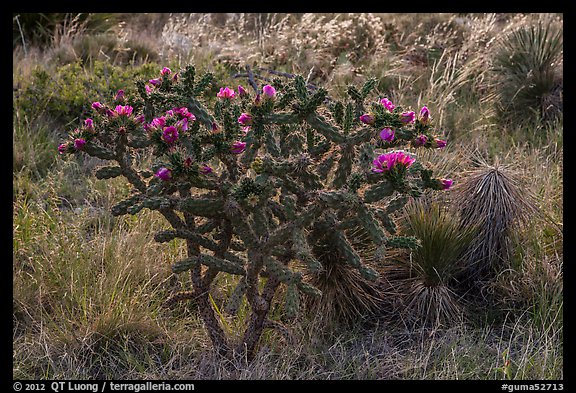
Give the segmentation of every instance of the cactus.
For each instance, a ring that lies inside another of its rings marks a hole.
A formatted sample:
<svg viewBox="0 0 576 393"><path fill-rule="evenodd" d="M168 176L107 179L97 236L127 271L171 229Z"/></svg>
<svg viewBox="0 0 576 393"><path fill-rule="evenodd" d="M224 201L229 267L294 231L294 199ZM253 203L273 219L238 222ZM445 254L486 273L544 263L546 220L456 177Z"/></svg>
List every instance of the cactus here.
<svg viewBox="0 0 576 393"><path fill-rule="evenodd" d="M172 272L191 274L192 288L179 300L194 299L216 351L227 356L239 351L252 358L263 330L279 323L268 319L275 294L285 292L285 315L292 319L302 308L298 306L301 297L323 298L323 292L309 278L309 274L326 274L326 249L338 253L341 272L353 271L353 280L375 281L378 277L370 252L383 256L387 247L417 247L417 239L395 236L395 225L390 215L426 188L438 190L448 188L452 181L432 178L432 172L417 163L416 148L439 148L429 116L417 117L398 106L391 111L372 96L377 81L368 81L360 88L349 86L349 100L341 102L330 99L324 89L309 90L300 76L287 83L275 80L276 89L270 85L258 87L252 78L250 82L256 94L224 88L214 98L206 95L216 84L210 72L199 77L194 67L190 66L176 74L165 67L157 79L137 83L139 96L126 97L125 105L111 107L94 102L93 126L76 128L58 149L60 154L88 154L114 163L98 170L95 175L102 180L122 176L133 186L132 195L111 208L114 215L136 214L145 208L156 211L165 218L170 227L155 234L156 242L168 242L176 238L185 239L188 257L172 265ZM245 298L249 309L248 323L240 342L232 343L221 326L209 297L217 275L239 275L238 284L230 294L227 311L234 314ZM156 157L150 169L135 159L144 152L151 152ZM382 127L394 127L395 133L380 137ZM411 153L398 150L401 145L412 146ZM283 285L287 291L277 291Z"/></svg>

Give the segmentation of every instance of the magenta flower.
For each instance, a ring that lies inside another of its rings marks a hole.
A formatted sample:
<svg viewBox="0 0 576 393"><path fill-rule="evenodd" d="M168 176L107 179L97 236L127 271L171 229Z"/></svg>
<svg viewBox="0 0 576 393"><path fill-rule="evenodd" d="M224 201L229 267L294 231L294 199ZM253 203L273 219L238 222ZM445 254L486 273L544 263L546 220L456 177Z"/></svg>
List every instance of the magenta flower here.
<svg viewBox="0 0 576 393"><path fill-rule="evenodd" d="M150 124L151 127L154 128L163 128L166 124L166 118L163 116L162 116L158 118L154 118Z"/></svg>
<svg viewBox="0 0 576 393"><path fill-rule="evenodd" d="M444 148L447 144L448 143L444 140L436 139L434 140L435 146L435 147L440 149Z"/></svg>
<svg viewBox="0 0 576 393"><path fill-rule="evenodd" d="M178 80L178 73L175 73L173 76L172 80L174 81L172 82L177 82Z"/></svg>
<svg viewBox="0 0 576 393"><path fill-rule="evenodd" d="M276 92L275 88L270 85L265 85L263 88L263 93L269 98L274 98L276 94Z"/></svg>
<svg viewBox="0 0 576 393"><path fill-rule="evenodd" d="M189 111L187 107L181 107L179 108L173 108L173 113L177 114L182 118L187 118L191 121L197 120L194 114L190 112Z"/></svg>
<svg viewBox="0 0 576 393"><path fill-rule="evenodd" d="M245 142L237 141L235 142L234 142L230 150L231 153L236 154L238 154L243 153L246 147L246 143Z"/></svg>
<svg viewBox="0 0 576 393"><path fill-rule="evenodd" d="M105 109L104 105L99 102L93 102L91 106L92 108L98 112L102 113Z"/></svg>
<svg viewBox="0 0 576 393"><path fill-rule="evenodd" d="M245 137L249 131L250 131L251 127L252 126L244 126L246 127L242 127L241 130L243 133Z"/></svg>
<svg viewBox="0 0 576 393"><path fill-rule="evenodd" d="M114 112L119 116L125 116L129 117L132 113L133 111L133 107L128 105L125 106L117 105Z"/></svg>
<svg viewBox="0 0 576 393"><path fill-rule="evenodd" d="M145 115L143 114L140 115L134 118L135 121L139 123L144 123L145 121Z"/></svg>
<svg viewBox="0 0 576 393"><path fill-rule="evenodd" d="M114 117L118 116L118 113L115 111L110 110L112 109L106 108L105 110L105 114L109 117Z"/></svg>
<svg viewBox="0 0 576 393"><path fill-rule="evenodd" d="M213 169L209 166L205 164L199 168L199 172L202 174L206 175L213 172Z"/></svg>
<svg viewBox="0 0 576 393"><path fill-rule="evenodd" d="M214 122L212 122L211 126L211 130L213 134L216 134L220 132L218 125Z"/></svg>
<svg viewBox="0 0 576 393"><path fill-rule="evenodd" d="M380 100L380 101L388 111L392 112L395 107L395 106L389 99L385 98L384 98Z"/></svg>
<svg viewBox="0 0 576 393"><path fill-rule="evenodd" d="M375 120L374 116L373 116L369 114L364 114L359 117L359 119L360 121L365 124L373 125Z"/></svg>
<svg viewBox="0 0 576 393"><path fill-rule="evenodd" d="M84 122L84 128L88 131L93 132L94 130L94 126L93 119L90 118L86 118Z"/></svg>
<svg viewBox="0 0 576 393"><path fill-rule="evenodd" d="M114 98L114 100L119 101L124 101L125 95L125 94L124 90L120 89L121 90L118 90Z"/></svg>
<svg viewBox="0 0 576 393"><path fill-rule="evenodd" d="M68 145L67 143L63 143L58 146L58 151L61 155L65 153L68 149Z"/></svg>
<svg viewBox="0 0 576 393"><path fill-rule="evenodd" d="M447 190L451 188L453 184L453 180L451 179L440 179L440 184L441 182L442 188L443 190Z"/></svg>
<svg viewBox="0 0 576 393"><path fill-rule="evenodd" d="M229 88L230 87L226 87L224 88L220 88L220 90L218 94L217 92L217 97L223 99L230 99L234 98L235 94L234 90Z"/></svg>
<svg viewBox="0 0 576 393"><path fill-rule="evenodd" d="M151 84L154 86L159 86L161 83L161 79L157 78L155 79L150 79L149 82Z"/></svg>
<svg viewBox="0 0 576 393"><path fill-rule="evenodd" d="M161 167L154 175L162 180L166 181L170 179L171 179L172 175L171 170L164 167Z"/></svg>
<svg viewBox="0 0 576 393"><path fill-rule="evenodd" d="M404 123L408 123L406 124L413 123L415 118L415 113L412 111L408 111L410 112L405 112L401 113L401 114L400 120Z"/></svg>
<svg viewBox="0 0 576 393"><path fill-rule="evenodd" d="M146 84L145 87L146 93L149 94L151 93L152 89L150 86L151 85Z"/></svg>
<svg viewBox="0 0 576 393"><path fill-rule="evenodd" d="M428 139L426 135L421 134L413 141L413 145L417 147L420 146L424 146L427 142Z"/></svg>
<svg viewBox="0 0 576 393"><path fill-rule="evenodd" d="M246 113L243 113L239 116L238 121L239 123L245 126L248 126L252 124L252 117L250 114Z"/></svg>
<svg viewBox="0 0 576 393"><path fill-rule="evenodd" d="M188 129L188 118L181 118L175 125L176 127L182 131L187 131Z"/></svg>
<svg viewBox="0 0 576 393"><path fill-rule="evenodd" d="M381 155L373 161L373 166L372 171L376 173L388 172L392 170L396 167L402 167L407 168L411 166L416 160L402 151L395 151Z"/></svg>
<svg viewBox="0 0 576 393"><path fill-rule="evenodd" d="M82 150L83 146L86 144L86 140L78 138L80 139L74 139L74 148L77 150Z"/></svg>
<svg viewBox="0 0 576 393"><path fill-rule="evenodd" d="M248 94L246 90L240 85L238 85L238 90L237 88L239 96L244 96Z"/></svg>
<svg viewBox="0 0 576 393"><path fill-rule="evenodd" d="M174 110L171 109L171 110L166 111L165 115L168 116L174 116Z"/></svg>
<svg viewBox="0 0 576 393"><path fill-rule="evenodd" d="M424 105L421 109L420 114L420 121L423 123L427 123L431 118L430 112L428 108L425 106Z"/></svg>
<svg viewBox="0 0 576 393"><path fill-rule="evenodd" d="M390 128L383 128L379 134L380 138L384 140L385 141L390 142L394 140L395 135L395 131Z"/></svg>
<svg viewBox="0 0 576 393"><path fill-rule="evenodd" d="M170 126L165 128L162 134L162 139L169 144L175 143L179 136L177 128L173 126Z"/></svg>
<svg viewBox="0 0 576 393"><path fill-rule="evenodd" d="M165 67L161 70L161 74L162 76L166 75L170 75L171 73L172 72L170 68L166 67Z"/></svg>

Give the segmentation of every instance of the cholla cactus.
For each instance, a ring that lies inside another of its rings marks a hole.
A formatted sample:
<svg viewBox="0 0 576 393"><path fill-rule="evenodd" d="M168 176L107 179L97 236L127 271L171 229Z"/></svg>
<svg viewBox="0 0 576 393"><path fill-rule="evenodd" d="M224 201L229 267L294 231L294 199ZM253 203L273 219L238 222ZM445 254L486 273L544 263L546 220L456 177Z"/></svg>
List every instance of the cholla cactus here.
<svg viewBox="0 0 576 393"><path fill-rule="evenodd" d="M277 78L269 85L258 87L252 78L253 94L239 85L238 91L223 86L214 97L206 97L206 89L215 83L209 72L198 79L193 66L176 73L164 68L157 79L138 83L139 97L117 94L111 107L98 102L93 104L94 116L69 134L71 139L58 147L60 154L81 152L116 163L99 169L95 175L102 180L124 175L134 188L133 195L111 208L114 215L135 214L145 208L158 211L172 227L155 235L155 241L166 242L176 238L186 239L188 257L172 266L173 273L190 272L193 285L192 292L214 347L225 355L240 351L251 358L264 328L279 326L277 322L268 320L269 308L280 285L286 286L285 312L295 316L299 306L299 293L319 297L323 293L305 279L307 272L318 272L324 268L316 250L323 249L321 242L332 241L346 268L356 270L364 279L375 280L379 274L362 259L362 254L347 237L352 227L363 230L382 257L387 247L416 247L416 238L395 236L395 228L389 214L403 205L409 196L419 196L424 188L447 189L445 180L436 179L419 163L415 154L399 149L407 144L413 148L437 148L446 145L436 141L428 109L418 116L387 99L368 99L376 81L370 80L360 89L350 86L348 103L329 99L325 89L309 89L300 75L288 83ZM237 287L232 292L227 310L234 313L245 297L251 310L248 325L240 343L233 347L219 324L209 298L212 283L218 274L240 275ZM135 152L151 150L156 160L152 168L138 168ZM182 299L193 297L188 291Z"/></svg>

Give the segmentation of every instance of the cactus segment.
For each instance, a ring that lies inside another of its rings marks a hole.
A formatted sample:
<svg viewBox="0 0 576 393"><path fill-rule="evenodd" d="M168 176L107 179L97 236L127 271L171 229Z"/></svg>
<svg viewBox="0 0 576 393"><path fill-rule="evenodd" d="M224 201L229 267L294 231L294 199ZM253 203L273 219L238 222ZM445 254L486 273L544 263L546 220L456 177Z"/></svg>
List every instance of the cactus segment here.
<svg viewBox="0 0 576 393"><path fill-rule="evenodd" d="M96 178L101 179L108 179L117 177L121 175L122 173L121 167L117 166L106 166L108 167L103 167L98 169L95 173Z"/></svg>

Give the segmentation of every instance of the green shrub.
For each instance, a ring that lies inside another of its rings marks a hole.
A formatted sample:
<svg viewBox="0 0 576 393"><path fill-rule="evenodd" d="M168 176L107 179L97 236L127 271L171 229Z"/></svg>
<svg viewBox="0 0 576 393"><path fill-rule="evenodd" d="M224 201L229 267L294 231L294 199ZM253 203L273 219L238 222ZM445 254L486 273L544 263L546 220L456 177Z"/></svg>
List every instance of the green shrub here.
<svg viewBox="0 0 576 393"><path fill-rule="evenodd" d="M115 66L103 61L94 61L91 66L84 65L80 60L70 64L58 66L53 72L42 66L37 66L33 71L29 80L18 80L21 87L14 100L14 105L20 109L32 119L44 113L62 124L72 123L87 115L90 110L87 98L97 101L113 95L120 89L124 89L127 94L134 94L135 88L131 82L134 78L149 78L153 76L157 65L149 63L133 67L125 67Z"/></svg>

